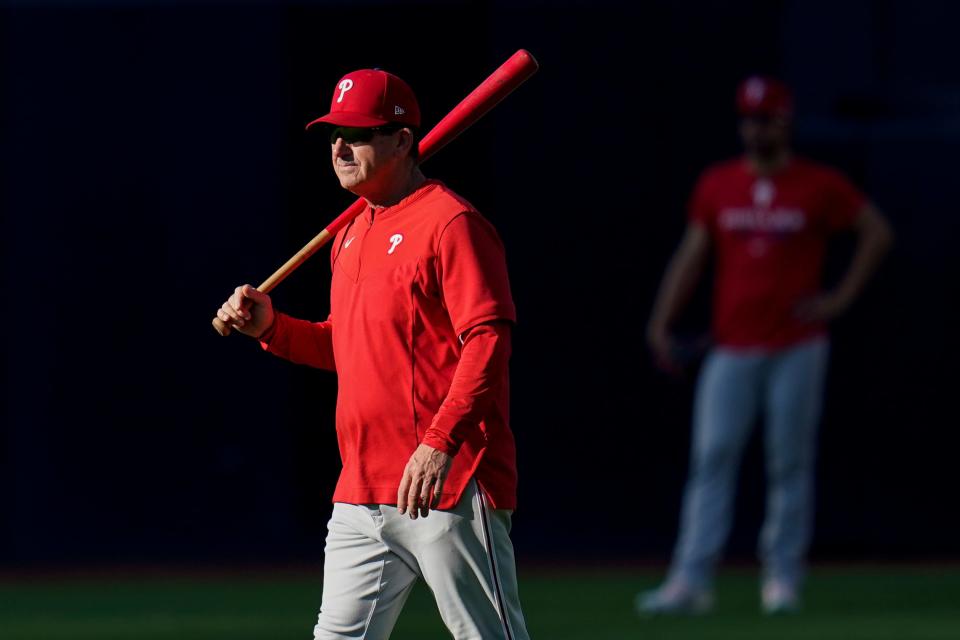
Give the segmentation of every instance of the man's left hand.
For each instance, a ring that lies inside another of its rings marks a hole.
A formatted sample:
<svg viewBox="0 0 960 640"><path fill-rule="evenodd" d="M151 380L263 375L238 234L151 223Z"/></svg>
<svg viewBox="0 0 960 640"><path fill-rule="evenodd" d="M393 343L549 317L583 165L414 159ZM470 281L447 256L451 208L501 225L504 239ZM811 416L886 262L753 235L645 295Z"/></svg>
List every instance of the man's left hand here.
<svg viewBox="0 0 960 640"><path fill-rule="evenodd" d="M398 491L397 507L400 514L409 513L411 519L416 519L419 515L426 517L431 509L439 502L444 481L452 463L452 457L427 445L420 444L407 463Z"/></svg>

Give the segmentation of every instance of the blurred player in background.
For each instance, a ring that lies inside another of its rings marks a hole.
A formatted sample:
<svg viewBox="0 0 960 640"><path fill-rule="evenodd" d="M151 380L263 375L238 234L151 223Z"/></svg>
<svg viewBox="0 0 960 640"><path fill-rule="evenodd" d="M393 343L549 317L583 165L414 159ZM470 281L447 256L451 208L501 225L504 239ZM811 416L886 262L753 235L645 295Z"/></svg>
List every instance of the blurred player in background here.
<svg viewBox="0 0 960 640"><path fill-rule="evenodd" d="M765 613L797 611L812 526L816 438L828 359L827 323L850 307L892 243L892 233L886 220L846 178L834 170L794 156L790 147L792 100L788 87L770 78L751 77L739 85L737 99L744 156L712 166L701 176L691 199L687 229L665 272L648 327L647 340L659 365L676 369L671 327L692 293L711 252L716 256L712 327L715 346L705 360L696 387L689 475L684 495L679 536L667 580L659 588L638 596L637 607L643 613L703 613L713 608L713 575L730 531L738 466L756 418L763 415L767 482L766 513L758 547L763 566L761 601ZM854 230L858 240L851 264L835 289L821 292L821 276L827 240L835 231Z"/></svg>

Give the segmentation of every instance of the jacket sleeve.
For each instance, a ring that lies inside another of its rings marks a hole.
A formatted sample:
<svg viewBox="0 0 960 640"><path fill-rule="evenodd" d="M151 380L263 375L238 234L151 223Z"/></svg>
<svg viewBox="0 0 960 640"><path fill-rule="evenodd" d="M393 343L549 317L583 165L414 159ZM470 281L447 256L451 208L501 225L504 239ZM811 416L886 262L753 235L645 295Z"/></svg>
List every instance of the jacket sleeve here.
<svg viewBox="0 0 960 640"><path fill-rule="evenodd" d="M474 325L462 335L463 342L461 355L448 393L421 442L452 456L456 454L470 430L476 429L496 396L499 385L507 383L508 365L511 348L511 323L505 320Z"/></svg>
<svg viewBox="0 0 960 640"><path fill-rule="evenodd" d="M260 339L263 348L273 354L296 363L333 371L336 369L332 343L333 322L331 317L322 322L315 322L294 318L282 313L277 312L273 324Z"/></svg>

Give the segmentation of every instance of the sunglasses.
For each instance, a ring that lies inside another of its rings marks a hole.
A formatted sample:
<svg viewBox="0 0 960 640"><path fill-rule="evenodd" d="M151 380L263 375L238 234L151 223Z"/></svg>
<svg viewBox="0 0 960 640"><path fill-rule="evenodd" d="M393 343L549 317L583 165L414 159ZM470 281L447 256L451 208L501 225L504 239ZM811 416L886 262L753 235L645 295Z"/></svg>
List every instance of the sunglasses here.
<svg viewBox="0 0 960 640"><path fill-rule="evenodd" d="M378 127L335 127L330 132L330 144L336 144L337 140L342 138L345 143L349 144L370 142L376 134L388 135L400 130L403 127L395 125L386 125Z"/></svg>

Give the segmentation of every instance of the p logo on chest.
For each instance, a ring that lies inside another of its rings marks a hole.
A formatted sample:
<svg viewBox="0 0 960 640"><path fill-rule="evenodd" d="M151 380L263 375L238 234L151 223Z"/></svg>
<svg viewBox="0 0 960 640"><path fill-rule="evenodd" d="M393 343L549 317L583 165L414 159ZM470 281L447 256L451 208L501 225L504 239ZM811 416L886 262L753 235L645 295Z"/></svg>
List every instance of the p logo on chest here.
<svg viewBox="0 0 960 640"><path fill-rule="evenodd" d="M399 244L403 242L404 238L403 234L396 233L391 236L389 240L390 244L390 248L388 249L387 254L390 255L394 253Z"/></svg>

